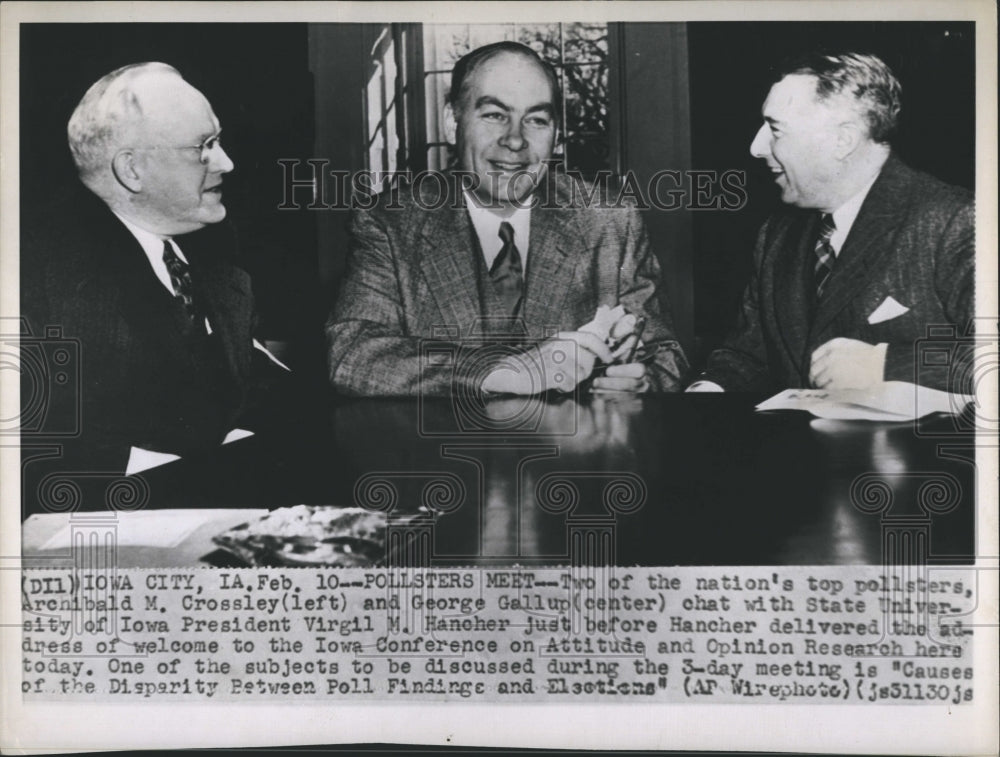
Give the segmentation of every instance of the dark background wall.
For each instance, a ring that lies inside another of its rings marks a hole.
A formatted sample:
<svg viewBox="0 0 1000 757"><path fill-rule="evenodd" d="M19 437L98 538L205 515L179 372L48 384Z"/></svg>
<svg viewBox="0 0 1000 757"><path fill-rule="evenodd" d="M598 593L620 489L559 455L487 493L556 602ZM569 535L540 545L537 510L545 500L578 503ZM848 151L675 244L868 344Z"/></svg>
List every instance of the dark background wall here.
<svg viewBox="0 0 1000 757"><path fill-rule="evenodd" d="M89 84L121 64L160 59L173 65L211 101L223 125L224 145L237 167L226 179L226 204L241 239L245 266L252 273L266 337L287 341L311 368L322 365L321 327L341 274L347 241L344 210L308 210L303 196L298 210L278 210L285 197L285 176L279 159L326 158L331 169L354 171L364 168L362 109L372 24L30 24L21 26L21 207L42 207L59 188L76 179L65 138L65 123ZM684 24L624 24L620 36L622 68L612 88L624 168L643 176L663 167L746 171L749 203L738 211L647 210L646 220L661 255L678 326L697 360L721 338L732 322L748 274L756 228L778 204L778 194L766 169L749 155L748 146L760 123L760 107L768 88L769 69L786 56L818 47L846 47L874 52L885 59L903 82L904 110L896 147L906 161L947 181L971 187L974 179L974 44L972 23L801 23L708 22Z"/></svg>

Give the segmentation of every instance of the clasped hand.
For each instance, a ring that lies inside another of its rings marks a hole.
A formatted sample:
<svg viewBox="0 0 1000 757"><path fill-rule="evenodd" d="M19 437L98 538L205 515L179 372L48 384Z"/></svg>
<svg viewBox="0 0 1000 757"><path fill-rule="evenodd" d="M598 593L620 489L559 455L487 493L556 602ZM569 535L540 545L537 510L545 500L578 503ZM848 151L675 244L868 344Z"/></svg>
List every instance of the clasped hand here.
<svg viewBox="0 0 1000 757"><path fill-rule="evenodd" d="M482 385L484 392L531 395L553 390L570 393L577 385L591 376L599 361L607 365L603 375L594 378L593 387L598 390L609 391L640 392L649 389L643 363L617 363L632 352L639 342L639 336L633 333L620 340L612 349L597 335L588 331L567 331L558 333L526 352L506 358L487 376Z"/></svg>
<svg viewBox="0 0 1000 757"><path fill-rule="evenodd" d="M883 381L887 347L885 343L874 345L857 340L840 337L828 341L812 352L809 378L814 387L825 389L860 389L875 385Z"/></svg>

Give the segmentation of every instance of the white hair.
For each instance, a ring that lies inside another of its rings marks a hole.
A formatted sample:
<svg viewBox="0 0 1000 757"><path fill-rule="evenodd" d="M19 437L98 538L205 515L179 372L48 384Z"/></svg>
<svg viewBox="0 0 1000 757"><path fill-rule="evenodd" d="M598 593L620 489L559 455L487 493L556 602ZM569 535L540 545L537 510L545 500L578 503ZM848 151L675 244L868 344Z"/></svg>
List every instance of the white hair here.
<svg viewBox="0 0 1000 757"><path fill-rule="evenodd" d="M98 175L101 170L109 167L112 151L117 145L124 131L142 117L142 109L134 85L139 78L152 72L182 76L173 66L159 62L144 62L124 66L104 76L89 88L74 111L68 123L67 132L69 146L81 178L85 180Z"/></svg>

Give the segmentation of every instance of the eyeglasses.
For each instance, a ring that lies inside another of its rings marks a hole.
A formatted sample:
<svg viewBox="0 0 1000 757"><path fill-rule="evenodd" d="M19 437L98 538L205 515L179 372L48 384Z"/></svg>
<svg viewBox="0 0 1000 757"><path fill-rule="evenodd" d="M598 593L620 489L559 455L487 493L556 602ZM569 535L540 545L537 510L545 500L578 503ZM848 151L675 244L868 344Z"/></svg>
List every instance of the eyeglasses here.
<svg viewBox="0 0 1000 757"><path fill-rule="evenodd" d="M188 150L198 150L199 160L200 164L208 164L212 153L217 147L222 148L221 131L208 137L202 143L195 145L173 146L148 146L135 149L148 149L152 150L159 149Z"/></svg>

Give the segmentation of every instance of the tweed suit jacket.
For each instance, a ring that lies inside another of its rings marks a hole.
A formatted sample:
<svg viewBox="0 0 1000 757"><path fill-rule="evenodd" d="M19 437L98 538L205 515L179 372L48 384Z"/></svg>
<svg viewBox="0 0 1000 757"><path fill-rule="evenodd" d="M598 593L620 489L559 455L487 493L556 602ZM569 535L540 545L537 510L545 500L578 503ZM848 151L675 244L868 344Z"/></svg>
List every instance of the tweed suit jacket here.
<svg viewBox="0 0 1000 757"><path fill-rule="evenodd" d="M911 382L952 391L971 392L971 345L958 338L947 365L921 357L921 340L927 340L930 328L950 330L960 337L968 332L974 312L974 208L971 193L909 168L891 155L869 192L850 231L818 303L814 295L815 246L821 214L789 207L772 216L762 227L756 243L754 271L744 295L736 329L710 357L702 378L716 382L728 391L773 391L810 386L809 373L812 351L835 337L845 337L873 344L888 343L883 379ZM877 310L890 297L907 310L884 320Z"/></svg>
<svg viewBox="0 0 1000 757"><path fill-rule="evenodd" d="M53 415L79 413L79 436L66 441L66 456L102 470L124 470L131 446L186 456L216 447L244 409L252 371L253 302L249 277L232 260L233 238L223 223L177 239L189 263L196 297L210 323L222 354L208 368L195 354L183 334L183 310L156 277L136 239L99 198L80 186L62 203L48 209L43 220L28 220L22 232L22 313L36 338L47 327L59 327L62 339L72 340L79 348L80 394L49 409ZM63 425L73 422L69 416L55 421Z"/></svg>
<svg viewBox="0 0 1000 757"><path fill-rule="evenodd" d="M330 378L334 387L344 394L360 396L438 394L478 389L489 368L489 359L476 342L481 312L476 255L482 254L461 193L450 180L446 203L441 202L439 182L400 186L393 196L384 192L377 207L352 215L348 269L339 298L327 323ZM648 372L655 389L677 391L688 364L675 338L669 313L662 310L658 298L659 267L636 209L582 207L581 186L565 176L551 176L537 195L541 202L531 210L530 240L525 273L525 293L521 312L526 343L536 342L563 330L574 330L592 319L598 305L622 305L629 311L647 318L643 341L661 348ZM442 340L454 350L449 359L434 359L443 352L436 348L428 355L428 340ZM455 371L459 364L477 366L471 371Z"/></svg>

